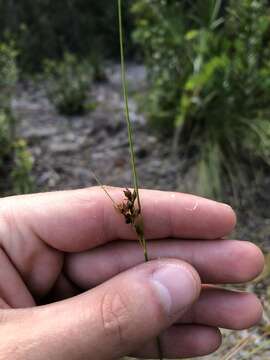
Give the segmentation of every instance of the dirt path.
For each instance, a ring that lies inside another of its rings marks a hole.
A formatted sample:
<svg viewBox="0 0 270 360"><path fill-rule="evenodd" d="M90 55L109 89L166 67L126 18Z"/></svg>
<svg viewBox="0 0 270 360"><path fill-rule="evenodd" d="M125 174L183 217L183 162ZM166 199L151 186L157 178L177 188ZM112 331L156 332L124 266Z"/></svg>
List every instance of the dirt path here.
<svg viewBox="0 0 270 360"><path fill-rule="evenodd" d="M95 183L91 172L91 168L105 184L120 186L128 186L131 182L128 142L125 122L123 116L123 104L121 92L120 72L118 66L114 66L109 75L109 81L93 86L92 97L97 103L96 110L83 117L66 118L58 115L48 102L42 90L28 89L20 92L14 103L14 107L20 120L19 135L28 141L35 163L34 170L37 182L37 191L61 189L70 189L88 186ZM155 136L147 131L143 117L137 113L135 101L130 100L131 116L134 126L136 143L135 147L138 160L138 169L141 181L141 186L168 189L175 189L175 171L169 162L168 157L170 141L161 144ZM132 91L141 89L144 85L144 69L137 65L129 67L128 78L130 82Z"/></svg>

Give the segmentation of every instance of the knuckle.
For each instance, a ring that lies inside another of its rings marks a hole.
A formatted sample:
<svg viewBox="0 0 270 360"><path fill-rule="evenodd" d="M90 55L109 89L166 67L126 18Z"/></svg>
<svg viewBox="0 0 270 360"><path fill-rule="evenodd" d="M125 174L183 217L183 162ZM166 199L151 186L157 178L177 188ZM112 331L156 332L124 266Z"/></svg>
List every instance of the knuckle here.
<svg viewBox="0 0 270 360"><path fill-rule="evenodd" d="M14 228L16 227L16 222L12 202L3 201L1 202L0 203L0 231L1 239L6 237L10 238L14 232Z"/></svg>
<svg viewBox="0 0 270 360"><path fill-rule="evenodd" d="M105 333L105 336L110 337L117 345L125 343L129 337L128 335L131 322L132 322L131 315L127 302L124 298L120 293L117 292L112 294L107 293L104 296L101 303L101 315L104 333Z"/></svg>
<svg viewBox="0 0 270 360"><path fill-rule="evenodd" d="M19 197L14 199L5 198L0 201L0 241L2 246L7 252L15 246L20 246L23 250L25 245L21 242L25 242L25 238L24 233L25 233L26 225L24 221L18 220L24 218L24 214L20 207L20 202ZM20 239L20 241L17 240Z"/></svg>

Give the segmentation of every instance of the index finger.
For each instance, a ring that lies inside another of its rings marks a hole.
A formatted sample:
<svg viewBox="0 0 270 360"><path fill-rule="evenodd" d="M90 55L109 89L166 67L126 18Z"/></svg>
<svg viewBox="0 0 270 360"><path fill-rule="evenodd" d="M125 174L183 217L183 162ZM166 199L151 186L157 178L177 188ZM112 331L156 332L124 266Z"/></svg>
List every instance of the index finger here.
<svg viewBox="0 0 270 360"><path fill-rule="evenodd" d="M62 251L71 252L84 251L114 240L137 240L136 235L130 225L126 224L122 215L116 211L111 201L99 186L87 189L20 196L1 199L0 204L0 217L5 221L0 224L10 224L15 223L18 229L27 229L52 247ZM145 227L145 239L179 238L192 239L217 239L229 234L235 226L236 218L234 213L230 206L196 196L178 193L147 190L140 191ZM123 190L118 188L108 188L108 191L117 204L124 200ZM4 226L0 225L0 231Z"/></svg>

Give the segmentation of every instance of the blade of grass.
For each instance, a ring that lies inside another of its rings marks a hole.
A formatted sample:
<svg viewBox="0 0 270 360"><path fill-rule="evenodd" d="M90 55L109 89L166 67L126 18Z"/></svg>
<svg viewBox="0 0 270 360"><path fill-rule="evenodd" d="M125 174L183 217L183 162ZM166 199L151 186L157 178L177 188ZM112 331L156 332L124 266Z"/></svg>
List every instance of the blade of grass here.
<svg viewBox="0 0 270 360"><path fill-rule="evenodd" d="M124 51L124 37L123 32L122 9L122 1L118 0L119 22L120 47L121 63L122 88L123 92L124 99L125 105L125 114L128 132L128 136L130 152L130 157L133 174L134 186L135 191L136 189L138 200L138 206L141 207L140 203L138 177L136 167L133 136L133 130L130 119L129 105L128 96L126 76L126 69Z"/></svg>
<svg viewBox="0 0 270 360"><path fill-rule="evenodd" d="M146 240L144 234L144 230L141 204L139 190L139 184L137 170L136 166L134 146L133 135L133 129L131 123L129 109L128 93L127 89L126 72L124 49L123 23L122 14L122 0L118 0L118 8L119 26L120 48L121 65L122 87L125 105L125 116L127 125L130 155L131 164L133 175L134 190L135 190L137 196L137 200L140 219L140 223L135 227L139 240L140 244L142 244L144 253L145 262L149 262L149 259ZM158 336L157 341L157 345L158 353L160 360L164 359L163 358L163 353L160 339Z"/></svg>
<svg viewBox="0 0 270 360"><path fill-rule="evenodd" d="M136 191L139 212L141 215L142 211L139 190L139 184L135 156L133 134L133 129L131 123L130 117L128 96L126 76L126 69L124 51L124 36L123 31L122 8L122 0L118 0L118 7L119 25L120 47L121 65L122 87L125 105L125 115L128 133L129 146L130 154L130 158L133 176L134 190ZM143 234L143 231L141 231L141 241L143 245L144 255L146 261L149 260L146 241ZM141 217L141 225L143 229L143 222Z"/></svg>
<svg viewBox="0 0 270 360"><path fill-rule="evenodd" d="M109 193L105 186L102 183L95 173L90 169L90 171L92 174L92 175L99 186L100 186L107 196L112 202L115 208L119 207L118 206L114 199L112 197Z"/></svg>

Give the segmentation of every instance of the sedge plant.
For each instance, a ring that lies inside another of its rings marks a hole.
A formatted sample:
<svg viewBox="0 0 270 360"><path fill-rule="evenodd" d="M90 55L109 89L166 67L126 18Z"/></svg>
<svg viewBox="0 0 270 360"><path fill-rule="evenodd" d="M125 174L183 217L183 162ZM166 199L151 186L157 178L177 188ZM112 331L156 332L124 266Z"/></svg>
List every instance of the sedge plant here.
<svg viewBox="0 0 270 360"><path fill-rule="evenodd" d="M116 203L106 188L101 182L94 172L93 175L96 181L101 187L113 204L114 208L123 216L127 225L131 225L137 236L139 244L142 248L145 262L149 262L149 256L147 247L147 243L144 232L144 221L142 212L142 208L139 190L139 182L136 164L133 135L133 130L130 118L128 94L126 76L126 71L124 49L124 36L122 10L122 0L118 0L118 9L119 31L120 49L121 67L122 87L125 109L125 116L127 128L129 145L131 169L132 170L133 186L133 190L126 188L124 191L124 200L119 204ZM163 352L159 336L157 342L158 355L160 360L163 360Z"/></svg>
<svg viewBox="0 0 270 360"><path fill-rule="evenodd" d="M121 72L122 78L122 83L123 93L125 105L125 115L128 133L131 166L133 178L134 188L132 193L128 188L124 192L126 200L121 204L117 207L125 218L127 224L131 224L136 232L139 242L143 249L144 256L145 262L149 262L149 257L148 253L147 244L145 237L141 203L139 189L139 184L135 156L133 136L133 130L130 118L127 86L126 75L124 49L123 23L122 18L122 0L118 0L119 33L120 41ZM163 359L163 353L160 340L158 336L157 341L158 355L161 360Z"/></svg>

